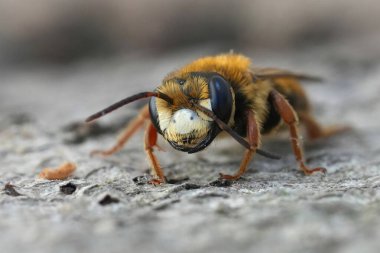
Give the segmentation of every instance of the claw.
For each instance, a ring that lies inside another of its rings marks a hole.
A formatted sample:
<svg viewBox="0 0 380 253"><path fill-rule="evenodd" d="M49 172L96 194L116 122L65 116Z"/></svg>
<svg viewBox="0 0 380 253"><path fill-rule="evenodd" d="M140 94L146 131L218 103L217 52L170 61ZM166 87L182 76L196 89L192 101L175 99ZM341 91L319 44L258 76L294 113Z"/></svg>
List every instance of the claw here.
<svg viewBox="0 0 380 253"><path fill-rule="evenodd" d="M219 173L219 179L225 180L229 180L233 181L234 180L238 180L240 177L240 175L229 175L221 173Z"/></svg>
<svg viewBox="0 0 380 253"><path fill-rule="evenodd" d="M159 179L152 179L148 181L148 184L153 184L151 185L157 186L165 183L165 180Z"/></svg>
<svg viewBox="0 0 380 253"><path fill-rule="evenodd" d="M306 175L310 175L314 173L315 172L323 172L321 173L326 174L327 171L326 168L322 167L318 167L313 169L309 169L306 167L304 168L303 169L303 170L305 174Z"/></svg>

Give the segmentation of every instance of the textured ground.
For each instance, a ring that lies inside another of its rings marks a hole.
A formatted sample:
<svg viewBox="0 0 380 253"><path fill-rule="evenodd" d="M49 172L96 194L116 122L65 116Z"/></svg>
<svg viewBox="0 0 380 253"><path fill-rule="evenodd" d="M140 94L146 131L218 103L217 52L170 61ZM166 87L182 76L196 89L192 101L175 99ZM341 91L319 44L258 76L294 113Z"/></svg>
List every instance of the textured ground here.
<svg viewBox="0 0 380 253"><path fill-rule="evenodd" d="M305 176L297 170L287 138L266 140L265 148L282 155L282 160L276 161L258 157L251 163L249 170L242 179L231 184L216 181L219 172L234 173L242 156L242 149L231 140L219 140L203 153L188 155L174 151L162 142L168 152L158 154L172 183L157 187L146 184L148 168L142 146L142 133L135 137L122 152L107 159L91 158L88 154L92 149L112 145L118 129L132 117L142 103L131 105L103 119L94 128L86 128L80 124L85 117L108 104L135 92L153 88L167 72L203 54L202 50L181 52L158 59L134 56L112 60L105 63L86 63L62 69L37 68L17 70L5 69L0 72L0 227L1 232L0 243L3 252L244 252L376 252L380 246L380 157L380 99L380 62L360 60L355 57L343 58L319 52L292 54L251 54L259 65L284 67L319 74L327 78L326 84L306 86L314 104L317 117L326 125L335 123L351 125L354 130L328 139L306 144L307 161L312 166L324 166L329 170L326 175ZM49 181L38 179L37 174L45 167L54 167L67 160L74 162L79 166L73 177L63 181Z"/></svg>

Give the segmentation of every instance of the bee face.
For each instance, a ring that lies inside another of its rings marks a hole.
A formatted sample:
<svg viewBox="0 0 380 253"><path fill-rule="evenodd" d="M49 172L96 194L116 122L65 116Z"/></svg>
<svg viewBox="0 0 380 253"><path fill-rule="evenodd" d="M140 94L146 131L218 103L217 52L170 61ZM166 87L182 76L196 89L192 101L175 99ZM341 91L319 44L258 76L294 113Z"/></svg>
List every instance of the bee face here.
<svg viewBox="0 0 380 253"><path fill-rule="evenodd" d="M187 76L170 78L163 83L157 90L167 95L173 99L172 105L163 100L152 97L150 101L150 113L152 122L160 134L176 149L190 153L197 152L205 148L210 144L220 131L214 120L192 106L195 103L214 112L218 118L227 124L233 124L234 106L234 96L233 91L229 84L220 75L213 73L189 73Z"/></svg>

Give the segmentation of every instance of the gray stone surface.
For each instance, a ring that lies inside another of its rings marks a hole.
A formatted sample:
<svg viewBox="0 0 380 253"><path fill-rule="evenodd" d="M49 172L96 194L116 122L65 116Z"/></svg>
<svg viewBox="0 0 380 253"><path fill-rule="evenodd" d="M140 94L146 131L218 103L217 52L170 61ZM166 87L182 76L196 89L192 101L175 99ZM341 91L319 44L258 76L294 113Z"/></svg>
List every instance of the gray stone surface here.
<svg viewBox="0 0 380 253"><path fill-rule="evenodd" d="M326 76L326 84L305 85L313 102L318 119L326 125L337 124L352 125L352 131L313 143L306 142L307 162L312 166L325 166L329 173L305 176L297 170L287 137L269 139L264 142L266 149L282 154L280 162L256 157L242 179L231 184L216 181L219 172L233 173L238 167L243 150L230 139L218 140L205 151L198 154L189 155L174 151L161 140L166 150L158 155L172 184L156 187L146 184L148 168L142 145L142 132L134 137L123 151L107 159L91 158L88 154L92 149L111 145L122 125L135 115L141 103L131 105L101 120L95 128L89 129L78 124L88 115L117 100L138 91L152 89L167 72L209 51L203 50L180 52L157 59L133 56L102 62L90 62L60 69L39 68L16 70L2 70L0 76L0 229L1 252L321 252L378 252L380 245L380 160L378 156L380 144L380 62L338 57L332 49L321 54L320 51L283 54L250 54L258 65L283 67ZM38 179L37 174L45 167L54 167L67 160L75 162L79 167L72 177L63 181L49 181Z"/></svg>

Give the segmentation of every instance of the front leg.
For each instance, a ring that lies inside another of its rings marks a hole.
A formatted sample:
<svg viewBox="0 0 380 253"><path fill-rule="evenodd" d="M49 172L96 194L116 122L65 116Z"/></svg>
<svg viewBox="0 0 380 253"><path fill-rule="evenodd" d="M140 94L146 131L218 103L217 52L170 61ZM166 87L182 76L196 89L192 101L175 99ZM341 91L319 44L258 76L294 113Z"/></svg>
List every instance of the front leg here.
<svg viewBox="0 0 380 253"><path fill-rule="evenodd" d="M250 144L251 148L246 150L238 172L233 175L227 175L220 173L220 177L221 179L232 180L236 180L240 178L245 172L247 170L248 164L252 158L255 153L258 146L260 142L260 133L256 118L254 112L250 110L246 112L247 122L247 133L248 143Z"/></svg>
<svg viewBox="0 0 380 253"><path fill-rule="evenodd" d="M289 127L291 137L291 141L293 149L295 156L300 168L306 175L310 175L314 172L319 171L325 173L326 169L322 167L318 167L316 168L310 169L305 165L304 158L303 149L301 144L300 137L298 131L298 118L296 113L292 107L289 103L280 93L275 90L270 92L270 97L277 111L283 120Z"/></svg>
<svg viewBox="0 0 380 253"><path fill-rule="evenodd" d="M156 185L161 184L166 182L165 177L162 169L161 168L157 158L154 154L153 151L154 146L158 147L157 144L157 131L152 122L150 120L145 131L145 150L149 160L152 170L153 174L157 177L156 178L151 180L149 183Z"/></svg>

